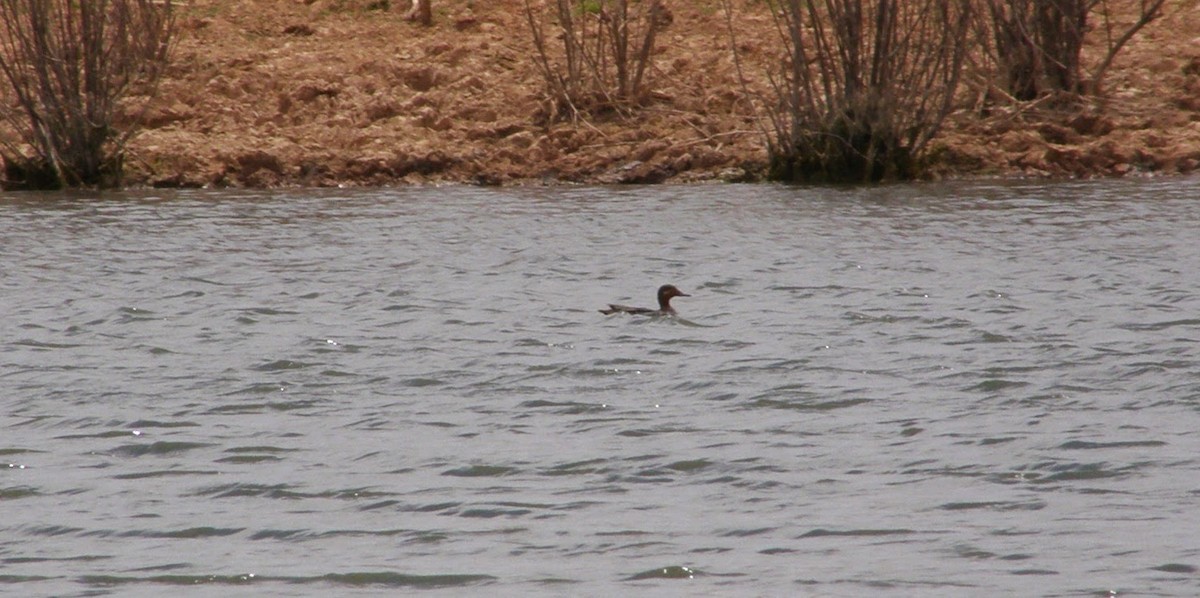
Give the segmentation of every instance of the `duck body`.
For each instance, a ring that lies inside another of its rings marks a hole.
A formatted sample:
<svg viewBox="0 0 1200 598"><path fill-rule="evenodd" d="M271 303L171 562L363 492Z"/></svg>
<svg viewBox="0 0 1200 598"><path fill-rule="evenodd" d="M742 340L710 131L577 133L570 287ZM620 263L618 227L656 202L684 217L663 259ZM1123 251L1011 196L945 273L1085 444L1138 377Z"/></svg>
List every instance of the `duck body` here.
<svg viewBox="0 0 1200 598"><path fill-rule="evenodd" d="M599 309L601 313L608 315L620 313L655 316L678 315L670 303L671 298L682 296L686 297L690 296L673 285L667 284L658 289L657 296L659 309L612 304L606 309Z"/></svg>

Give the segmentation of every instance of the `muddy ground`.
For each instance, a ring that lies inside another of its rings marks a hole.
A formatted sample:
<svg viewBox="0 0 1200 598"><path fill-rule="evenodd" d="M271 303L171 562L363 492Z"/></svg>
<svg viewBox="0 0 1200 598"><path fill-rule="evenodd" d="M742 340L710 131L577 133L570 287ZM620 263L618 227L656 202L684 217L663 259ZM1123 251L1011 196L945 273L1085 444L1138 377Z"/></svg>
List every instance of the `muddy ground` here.
<svg viewBox="0 0 1200 598"><path fill-rule="evenodd" d="M452 182L514 184L545 182L686 182L708 180L752 180L761 174L766 158L761 123L747 94L767 90L763 68L775 53L776 39L765 1L735 0L735 28L750 87L742 87L731 53L725 15L718 0L668 0L672 18L659 37L651 75L652 100L638 112L548 121L545 89L521 0L434 0L434 25L425 28L402 19L408 2L352 0L195 0L180 4L178 43L171 68L147 114L146 129L131 142L126 162L127 184L162 186L278 186L389 185ZM932 177L1019 176L1130 176L1187 173L1200 168L1200 2L1172 0L1166 12L1128 45L1107 75L1101 94L1070 110L1052 109L1045 102L999 105L983 101L982 81L968 76L956 109L937 140ZM1092 46L1084 63L1095 64L1100 48Z"/></svg>

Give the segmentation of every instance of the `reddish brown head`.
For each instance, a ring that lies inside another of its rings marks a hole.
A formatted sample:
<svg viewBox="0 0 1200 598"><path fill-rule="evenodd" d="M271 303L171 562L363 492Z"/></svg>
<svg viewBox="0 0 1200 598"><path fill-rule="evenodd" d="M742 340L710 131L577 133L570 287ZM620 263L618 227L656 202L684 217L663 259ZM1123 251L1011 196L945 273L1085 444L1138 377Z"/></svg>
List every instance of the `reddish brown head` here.
<svg viewBox="0 0 1200 598"><path fill-rule="evenodd" d="M681 291L673 285L667 284L659 288L657 294L659 306L660 310L667 312L674 312L669 303L672 298L677 296L688 297L689 295Z"/></svg>

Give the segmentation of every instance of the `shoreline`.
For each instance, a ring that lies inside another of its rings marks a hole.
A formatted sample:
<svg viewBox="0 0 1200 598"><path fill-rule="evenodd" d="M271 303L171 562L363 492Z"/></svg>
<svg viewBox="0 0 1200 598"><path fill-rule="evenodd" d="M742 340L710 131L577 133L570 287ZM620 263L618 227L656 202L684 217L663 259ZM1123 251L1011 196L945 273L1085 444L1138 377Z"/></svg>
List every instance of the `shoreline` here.
<svg viewBox="0 0 1200 598"><path fill-rule="evenodd" d="M404 22L402 6L373 11L355 0L251 1L240 3L198 0L179 10L178 46L142 129L126 148L125 184L133 188L401 186L418 184L541 185L742 182L761 180L767 157L753 101L743 94L718 2L677 3L655 53L651 103L631 115L549 123L521 1L435 0L432 28ZM932 145L930 179L1017 178L1096 178L1185 174L1200 170L1200 36L1200 11L1176 9L1151 24L1120 54L1105 80L1105 92L1079 110L1055 113L1030 104L984 107L969 85ZM771 20L760 2L738 5L739 50L751 92L762 92L772 55Z"/></svg>

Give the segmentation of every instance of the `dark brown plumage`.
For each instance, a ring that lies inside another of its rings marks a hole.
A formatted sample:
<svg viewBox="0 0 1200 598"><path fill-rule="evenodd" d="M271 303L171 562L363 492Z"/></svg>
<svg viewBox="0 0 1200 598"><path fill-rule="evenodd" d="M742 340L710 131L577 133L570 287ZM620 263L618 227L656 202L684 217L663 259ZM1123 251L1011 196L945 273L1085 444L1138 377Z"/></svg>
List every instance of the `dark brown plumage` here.
<svg viewBox="0 0 1200 598"><path fill-rule="evenodd" d="M667 284L658 289L657 296L659 307L658 309L639 307L634 307L616 304L609 304L609 308L598 310L604 314L625 313L643 315L676 315L676 312L670 304L670 300L674 297L690 297L673 285Z"/></svg>

